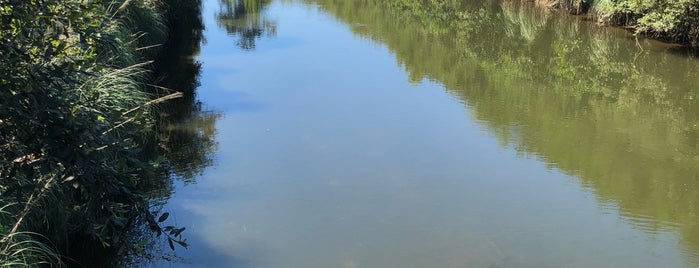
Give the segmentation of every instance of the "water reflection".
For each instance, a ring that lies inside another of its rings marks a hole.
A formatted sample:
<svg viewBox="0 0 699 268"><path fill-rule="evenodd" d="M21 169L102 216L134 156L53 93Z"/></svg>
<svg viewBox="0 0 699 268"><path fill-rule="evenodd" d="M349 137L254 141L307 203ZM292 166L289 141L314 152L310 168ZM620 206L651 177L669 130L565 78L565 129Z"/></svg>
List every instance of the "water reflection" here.
<svg viewBox="0 0 699 268"><path fill-rule="evenodd" d="M671 47L646 40L637 40L618 29L602 28L517 1L476 1L435 3L422 1L371 1L319 0L313 1L348 25L366 25L352 30L357 34L386 45L415 82L427 78L441 83L473 111L475 117L506 146L514 148L522 154L534 156L550 165L578 178L582 186L593 191L603 206L616 207L629 224L648 233L677 232L691 265L699 264L699 189L699 93L698 60L666 52Z"/></svg>
<svg viewBox="0 0 699 268"><path fill-rule="evenodd" d="M318 0L306 5L272 2L260 16L274 16L283 26L273 39L251 39L260 48L294 40L295 44L267 51L246 46L231 48L228 28L210 30L200 58L205 62L200 99L226 107L227 115L217 121L218 144L217 167L205 169L199 183L184 188L168 203L188 230L191 249L180 252L188 262L171 266L218 267L674 267L696 265L697 245L697 134L697 91L693 87L696 61L661 52L666 48L631 39L616 30L595 28L528 5L495 1L422 1ZM213 0L223 14L238 6ZM335 16L341 24L319 10ZM395 68L396 59L405 70Z"/></svg>
<svg viewBox="0 0 699 268"><path fill-rule="evenodd" d="M270 20L263 16L263 12L266 6L270 4L271 0L219 0L219 11L216 15L218 25L223 28L232 36L238 36L237 46L247 50L255 48L255 40L264 35L273 37L276 33L276 22Z"/></svg>
<svg viewBox="0 0 699 268"><path fill-rule="evenodd" d="M169 170L175 177L187 183L193 183L198 175L207 167L212 164L212 153L218 148L215 139L216 131L215 124L221 114L203 109L202 104L196 97L196 89L200 86L199 79L202 64L196 60L203 37L202 4L200 0L195 1L187 0L179 4L188 6L184 8L180 7L177 11L185 14L168 14L176 19L168 20L174 22L170 27L169 42L164 49L163 55L167 55L157 62L159 73L162 77L159 86L167 92L172 90L182 92L184 97L169 101L161 105L161 130L159 139L161 143L162 155L166 157Z"/></svg>

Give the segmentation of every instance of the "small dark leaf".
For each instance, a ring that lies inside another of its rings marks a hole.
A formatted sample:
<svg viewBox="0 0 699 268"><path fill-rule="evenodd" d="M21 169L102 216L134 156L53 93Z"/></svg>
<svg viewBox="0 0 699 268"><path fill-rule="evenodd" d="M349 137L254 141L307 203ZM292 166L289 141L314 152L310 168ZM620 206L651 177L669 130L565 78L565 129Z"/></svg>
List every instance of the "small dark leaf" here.
<svg viewBox="0 0 699 268"><path fill-rule="evenodd" d="M175 241L175 242L184 248L187 248L188 247L188 243L187 245L186 241L182 240L184 241Z"/></svg>
<svg viewBox="0 0 699 268"><path fill-rule="evenodd" d="M172 250L174 251L175 250L172 239L168 238L168 242L169 246L171 249Z"/></svg>
<svg viewBox="0 0 699 268"><path fill-rule="evenodd" d="M158 218L158 222L162 222L166 220L168 218L169 214L170 213L166 212L164 213Z"/></svg>
<svg viewBox="0 0 699 268"><path fill-rule="evenodd" d="M180 236L181 234L185 229L185 227L181 227L183 228L176 229L174 233L175 236Z"/></svg>

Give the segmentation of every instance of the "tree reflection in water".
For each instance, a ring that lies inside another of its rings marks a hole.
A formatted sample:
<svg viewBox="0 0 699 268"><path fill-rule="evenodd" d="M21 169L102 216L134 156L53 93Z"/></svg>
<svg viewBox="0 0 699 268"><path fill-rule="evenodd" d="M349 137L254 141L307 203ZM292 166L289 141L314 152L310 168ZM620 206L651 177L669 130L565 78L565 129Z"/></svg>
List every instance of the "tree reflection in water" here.
<svg viewBox="0 0 699 268"><path fill-rule="evenodd" d="M219 26L225 29L229 35L238 37L237 46L246 50L254 49L256 40L264 35L268 36L272 36L276 35L276 22L269 20L264 17L264 10L271 1L269 0L220 0L220 10L216 15L216 19Z"/></svg>
<svg viewBox="0 0 699 268"><path fill-rule="evenodd" d="M160 147L168 165L168 169L174 177L188 183L194 183L198 174L212 164L212 153L217 149L215 124L220 115L214 112L203 110L202 105L196 98L196 88L200 85L199 80L202 64L194 59L198 55L203 37L204 26L202 20L201 1L182 1L182 4L193 5L188 9L178 9L189 14L170 14L178 19L172 19L177 25L172 25L170 36L170 43L166 45L164 56L158 66L162 79L159 86L184 93L183 97L168 102L160 107L163 112L161 120Z"/></svg>
<svg viewBox="0 0 699 268"><path fill-rule="evenodd" d="M650 234L672 231L681 237L680 241L691 265L699 263L699 125L699 91L696 86L698 59L663 52L667 47L646 41L636 43L618 29L589 27L584 22L517 1L430 1L408 0L388 1L352 0L309 0L348 25L366 25L351 29L358 35L386 45L406 70L412 81L420 81L426 78L442 83L448 91L468 105L477 119L505 146L513 148L524 155L533 156L566 173L578 177L582 188L593 190L602 206L616 208L620 216L631 225Z"/></svg>

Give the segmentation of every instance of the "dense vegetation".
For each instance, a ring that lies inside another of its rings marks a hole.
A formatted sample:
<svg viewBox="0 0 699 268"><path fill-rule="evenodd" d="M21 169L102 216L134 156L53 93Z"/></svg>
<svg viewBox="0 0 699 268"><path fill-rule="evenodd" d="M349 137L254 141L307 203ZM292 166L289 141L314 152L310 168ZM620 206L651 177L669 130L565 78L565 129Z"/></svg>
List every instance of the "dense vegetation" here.
<svg viewBox="0 0 699 268"><path fill-rule="evenodd" d="M699 0L694 0L536 0L554 7L563 8L574 14L588 14L599 22L612 25L629 27L638 33L672 42L676 42L695 46L699 45Z"/></svg>
<svg viewBox="0 0 699 268"><path fill-rule="evenodd" d="M183 229L159 225L167 219L167 214L153 214L150 208L152 191L164 183L162 161L147 149L158 147L153 106L163 101L181 96L178 92L148 86L150 64L167 38L167 30L177 9L187 8L199 12L200 1L112 0L79 1L75 0L0 0L0 94L0 235L0 262L6 267L46 265L58 266L80 254L86 256L107 248L111 252L138 251L143 249L143 243L134 243L127 232L140 222L157 235L163 234L171 245L175 243L186 245L180 236Z"/></svg>
<svg viewBox="0 0 699 268"><path fill-rule="evenodd" d="M688 255L693 258L699 255L699 166L699 89L689 86L698 82L699 61L671 49L666 53L658 53L649 49L667 49L630 39L620 38L619 29L592 27L583 22L519 1L434 1L406 0L383 2L364 0L318 0L312 1L351 27L356 34L383 44L393 53L412 81L417 83L426 79L443 84L448 91L461 100L478 120L505 145L522 154L537 158L555 168L579 178L582 187L594 193L603 205L618 208L620 215L644 215L643 221L629 217L629 223L643 230L669 230L679 235Z"/></svg>

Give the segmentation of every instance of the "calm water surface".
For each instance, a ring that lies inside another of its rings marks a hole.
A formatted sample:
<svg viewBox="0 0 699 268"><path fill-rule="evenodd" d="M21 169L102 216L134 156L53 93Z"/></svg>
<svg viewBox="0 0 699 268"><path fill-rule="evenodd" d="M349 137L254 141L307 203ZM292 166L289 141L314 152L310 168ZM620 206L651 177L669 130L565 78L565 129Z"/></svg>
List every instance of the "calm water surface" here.
<svg viewBox="0 0 699 268"><path fill-rule="evenodd" d="M699 267L699 61L670 46L634 38L616 29L604 28L512 1L473 1L433 12L435 7L409 5L421 1L326 0L308 1L236 1L210 0L205 3L206 42L198 58L202 65L198 95L201 103L222 116L208 118L208 133L215 136L214 164L193 179L179 183L165 210L171 211L176 224L185 227L190 249L175 251L182 260L153 264L164 267Z"/></svg>

